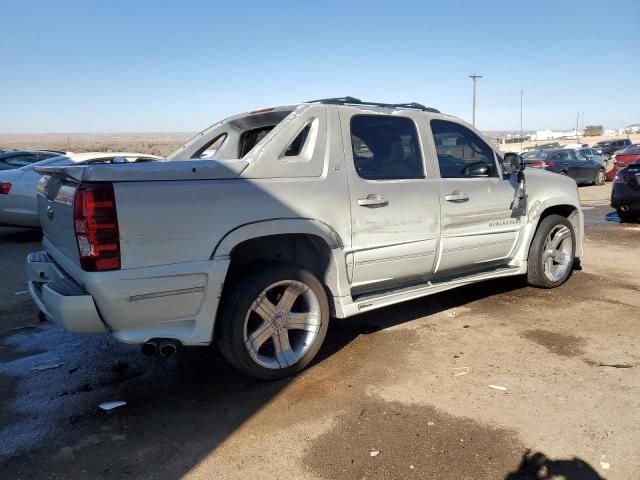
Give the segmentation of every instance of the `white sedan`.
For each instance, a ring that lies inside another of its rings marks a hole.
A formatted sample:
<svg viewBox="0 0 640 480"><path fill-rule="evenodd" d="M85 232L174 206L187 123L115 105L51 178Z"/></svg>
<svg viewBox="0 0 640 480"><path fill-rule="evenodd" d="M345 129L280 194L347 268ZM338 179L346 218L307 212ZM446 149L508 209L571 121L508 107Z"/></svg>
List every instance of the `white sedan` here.
<svg viewBox="0 0 640 480"><path fill-rule="evenodd" d="M73 154L51 158L16 169L0 171L0 226L10 226L40 228L40 223L36 203L36 185L42 176L32 169L36 166L55 165L69 165L99 163L126 163L140 161L158 161L164 159L158 156L126 152L90 152Z"/></svg>

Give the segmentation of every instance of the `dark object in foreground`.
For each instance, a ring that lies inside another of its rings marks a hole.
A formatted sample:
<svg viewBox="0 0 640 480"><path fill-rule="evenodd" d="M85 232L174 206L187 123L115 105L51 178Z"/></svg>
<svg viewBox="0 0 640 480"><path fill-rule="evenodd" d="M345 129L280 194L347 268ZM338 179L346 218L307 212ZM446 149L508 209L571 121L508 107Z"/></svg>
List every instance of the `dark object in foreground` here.
<svg viewBox="0 0 640 480"><path fill-rule="evenodd" d="M529 450L523 454L521 463L516 471L509 473L504 480L534 480L560 478L567 480L605 480L588 463L581 459L576 457L565 460L551 460L540 452L533 453Z"/></svg>
<svg viewBox="0 0 640 480"><path fill-rule="evenodd" d="M611 197L611 206L616 209L618 215L622 221L631 221L640 219L640 164L635 163L619 171L615 177Z"/></svg>

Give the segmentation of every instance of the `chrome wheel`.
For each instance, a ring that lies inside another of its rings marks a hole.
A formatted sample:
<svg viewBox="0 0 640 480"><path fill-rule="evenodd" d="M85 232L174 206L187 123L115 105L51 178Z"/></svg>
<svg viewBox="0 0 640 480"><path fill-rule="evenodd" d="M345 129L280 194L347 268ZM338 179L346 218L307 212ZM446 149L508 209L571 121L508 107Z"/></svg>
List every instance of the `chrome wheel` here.
<svg viewBox="0 0 640 480"><path fill-rule="evenodd" d="M545 240L542 259L543 265L543 271L546 278L553 282L557 282L564 278L573 260L573 241L571 231L566 225L557 225L551 229Z"/></svg>
<svg viewBox="0 0 640 480"><path fill-rule="evenodd" d="M289 367L297 363L315 342L321 327L322 317L319 299L310 287L303 282L291 280L285 280L274 283L263 290L252 304L244 320L244 344L250 356L257 364L270 369L281 369Z"/></svg>
<svg viewBox="0 0 640 480"><path fill-rule="evenodd" d="M606 179L606 175L604 171L603 170L599 170L597 175L596 182L598 185L602 185L605 183Z"/></svg>

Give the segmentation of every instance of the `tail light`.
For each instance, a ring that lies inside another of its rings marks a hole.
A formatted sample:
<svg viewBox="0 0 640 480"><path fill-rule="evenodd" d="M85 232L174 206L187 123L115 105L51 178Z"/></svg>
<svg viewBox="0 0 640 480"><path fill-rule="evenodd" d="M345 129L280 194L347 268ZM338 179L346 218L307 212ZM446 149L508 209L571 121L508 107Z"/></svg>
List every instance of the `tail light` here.
<svg viewBox="0 0 640 480"><path fill-rule="evenodd" d="M614 183L621 184L622 184L626 183L624 177L620 173L616 173L616 174L614 178Z"/></svg>
<svg viewBox="0 0 640 480"><path fill-rule="evenodd" d="M0 185L0 194L5 194L5 195L9 193L12 186L12 184L7 182L1 182Z"/></svg>
<svg viewBox="0 0 640 480"><path fill-rule="evenodd" d="M554 162L550 161L538 161L530 164L528 166L535 168L546 168L554 165Z"/></svg>
<svg viewBox="0 0 640 480"><path fill-rule="evenodd" d="M86 271L97 271L116 270L121 268L119 234L113 185L109 183L98 183L94 184L81 184L76 190L74 202L74 225L79 250L81 267Z"/></svg>

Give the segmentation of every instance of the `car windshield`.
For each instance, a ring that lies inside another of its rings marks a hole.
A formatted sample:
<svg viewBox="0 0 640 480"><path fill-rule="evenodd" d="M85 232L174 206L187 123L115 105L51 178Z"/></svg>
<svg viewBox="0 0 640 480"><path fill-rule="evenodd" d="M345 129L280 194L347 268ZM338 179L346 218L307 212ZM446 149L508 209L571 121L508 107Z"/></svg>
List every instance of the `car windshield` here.
<svg viewBox="0 0 640 480"><path fill-rule="evenodd" d="M545 152L541 151L535 151L531 152L526 152L521 155L522 159L526 161L537 161L546 159L548 155Z"/></svg>
<svg viewBox="0 0 640 480"><path fill-rule="evenodd" d="M35 167L40 166L45 166L59 163L66 159L58 157L53 157L48 159L47 159L27 165L19 168L18 170L25 171L31 170ZM73 163L67 159L67 163L69 164Z"/></svg>

